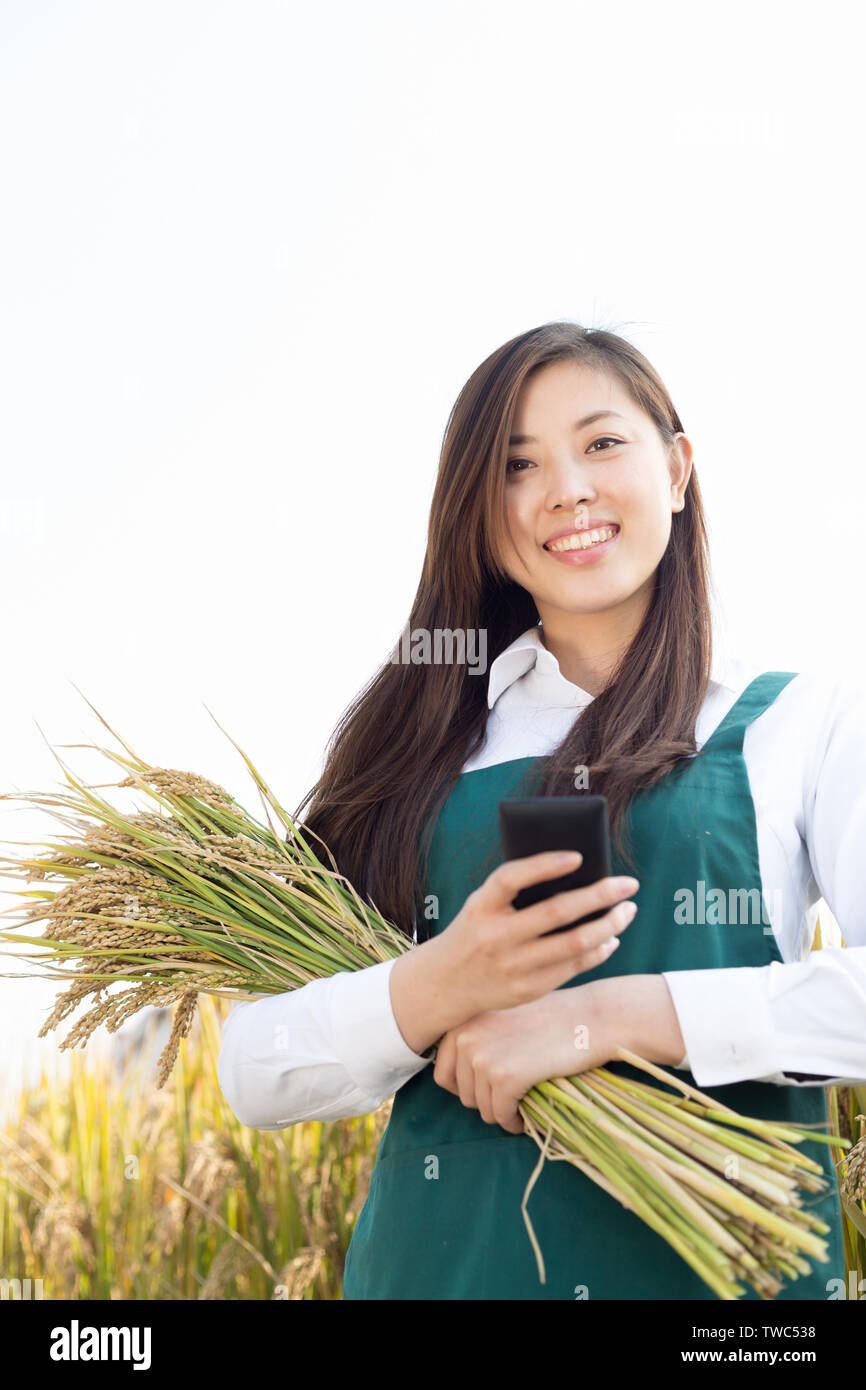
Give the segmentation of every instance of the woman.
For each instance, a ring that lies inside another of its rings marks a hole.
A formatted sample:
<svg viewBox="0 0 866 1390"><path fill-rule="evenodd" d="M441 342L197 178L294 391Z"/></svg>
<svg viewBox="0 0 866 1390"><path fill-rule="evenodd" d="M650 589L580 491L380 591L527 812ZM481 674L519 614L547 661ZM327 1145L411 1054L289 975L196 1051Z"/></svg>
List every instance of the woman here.
<svg viewBox="0 0 866 1390"><path fill-rule="evenodd" d="M306 819L353 881L420 945L401 959L235 1008L224 1029L219 1081L237 1117L258 1129L368 1112L397 1092L346 1263L343 1298L707 1299L716 1297L660 1237L569 1164L546 1164L529 1206L547 1270L542 1286L520 1206L538 1151L516 1112L519 1100L536 1081L609 1063L621 1042L744 1113L823 1126L826 1084L866 1079L866 924L860 849L866 839L866 699L856 687L801 674L760 671L721 656L712 642L704 518L690 444L664 386L648 360L619 335L566 322L543 325L504 344L472 374L449 417L430 517L427 553L405 640L340 722ZM497 803L513 795L582 793L607 797L614 845L613 878L517 912L510 904L520 887L564 872L548 855L501 864ZM781 1298L827 1298L828 1279L844 1276L841 1222L828 1146L812 1146L833 1186L815 1209L830 1224L830 1262L787 1286ZM841 924L848 949L808 953L805 910L824 895ZM456 659L437 659L431 634L463 634ZM544 934L602 906L598 920L549 937ZM490 655L489 672L465 661L468 651Z"/></svg>

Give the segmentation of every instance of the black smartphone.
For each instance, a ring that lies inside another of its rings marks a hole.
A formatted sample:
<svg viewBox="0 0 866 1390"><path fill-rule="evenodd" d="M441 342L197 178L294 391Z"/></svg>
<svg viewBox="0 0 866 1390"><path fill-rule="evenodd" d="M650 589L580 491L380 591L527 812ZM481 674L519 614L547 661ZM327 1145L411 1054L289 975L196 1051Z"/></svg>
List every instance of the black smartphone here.
<svg viewBox="0 0 866 1390"><path fill-rule="evenodd" d="M554 850L579 850L584 858L576 870L559 877L541 882L521 890L512 902L519 909L560 893L588 885L611 875L611 858L607 799L596 794L578 797L561 796L503 800L499 802L500 828L504 859L508 860ZM549 932L568 931L574 926L594 920L610 910L608 905Z"/></svg>

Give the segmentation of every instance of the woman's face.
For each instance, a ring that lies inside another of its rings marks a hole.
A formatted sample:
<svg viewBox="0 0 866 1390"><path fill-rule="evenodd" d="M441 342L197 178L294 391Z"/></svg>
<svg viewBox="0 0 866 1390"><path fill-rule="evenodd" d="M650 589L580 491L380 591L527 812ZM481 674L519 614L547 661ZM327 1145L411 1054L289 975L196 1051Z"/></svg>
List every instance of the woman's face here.
<svg viewBox="0 0 866 1390"><path fill-rule="evenodd" d="M612 374L572 361L560 361L541 368L524 385L518 399L506 469L505 495L507 532L502 559L510 577L532 594L544 625L546 612L595 613L622 608L634 609L635 626L641 621L652 591L652 577L669 542L672 513L683 509L693 450L686 436L679 432L669 455L654 424ZM561 533L599 529L616 528L612 538L584 549L553 553L549 543Z"/></svg>

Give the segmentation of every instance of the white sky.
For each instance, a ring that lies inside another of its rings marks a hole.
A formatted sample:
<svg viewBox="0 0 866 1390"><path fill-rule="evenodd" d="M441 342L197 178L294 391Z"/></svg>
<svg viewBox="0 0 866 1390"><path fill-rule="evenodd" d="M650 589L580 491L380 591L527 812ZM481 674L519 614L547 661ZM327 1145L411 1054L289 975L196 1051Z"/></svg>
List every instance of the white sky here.
<svg viewBox="0 0 866 1390"><path fill-rule="evenodd" d="M515 3L504 0L332 4L6 0L0 12L0 278L0 470L0 573L5 613L5 677L0 685L0 791L50 790L61 774L35 724L54 745L104 740L72 681L149 761L201 771L254 805L244 765L204 710L205 702L292 808L313 783L333 724L397 639L418 582L441 435L454 398L477 363L513 334L558 317L621 329L661 371L690 438L710 523L715 582L732 644L773 668L844 667L862 677L862 520L866 490L860 416L864 306L859 177L864 131L858 10L851 4L731 3L720 12L690 3ZM0 1037L8 1082L55 1049L34 1036L53 991L40 983L0 980ZM25 841L53 831L37 814L3 803L0 834ZM63 752L79 773L104 773L100 758Z"/></svg>

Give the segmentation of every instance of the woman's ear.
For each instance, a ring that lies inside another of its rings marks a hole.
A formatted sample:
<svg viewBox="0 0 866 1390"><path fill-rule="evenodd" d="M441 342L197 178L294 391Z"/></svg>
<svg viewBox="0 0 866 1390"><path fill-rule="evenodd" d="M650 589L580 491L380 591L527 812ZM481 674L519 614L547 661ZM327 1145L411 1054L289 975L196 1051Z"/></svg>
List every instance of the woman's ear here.
<svg viewBox="0 0 866 1390"><path fill-rule="evenodd" d="M674 437L669 464L671 480L671 499L673 511L683 511L685 504L685 494L692 471L693 461L693 452L691 443L683 432L678 432Z"/></svg>

